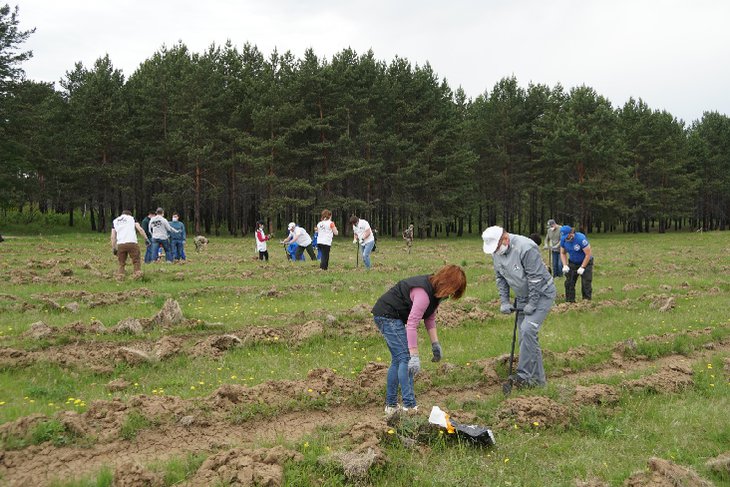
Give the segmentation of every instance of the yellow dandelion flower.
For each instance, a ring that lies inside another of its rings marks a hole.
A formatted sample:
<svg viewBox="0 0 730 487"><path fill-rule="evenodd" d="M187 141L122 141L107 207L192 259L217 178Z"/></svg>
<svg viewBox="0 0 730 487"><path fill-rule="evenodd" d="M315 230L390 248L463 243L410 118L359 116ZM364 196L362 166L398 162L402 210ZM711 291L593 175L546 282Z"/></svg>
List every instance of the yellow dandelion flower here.
<svg viewBox="0 0 730 487"><path fill-rule="evenodd" d="M387 433L391 435L394 434L394 430L393 429L389 429Z"/></svg>
<svg viewBox="0 0 730 487"><path fill-rule="evenodd" d="M4 401L0 401L0 406L4 405L7 403Z"/></svg>
<svg viewBox="0 0 730 487"><path fill-rule="evenodd" d="M539 422L535 421L534 423L533 421L533 426L537 427L538 425L539 427Z"/></svg>
<svg viewBox="0 0 730 487"><path fill-rule="evenodd" d="M310 392L313 392L313 390L314 389L310 388L309 387L308 392L312 393Z"/></svg>
<svg viewBox="0 0 730 487"><path fill-rule="evenodd" d="M308 448L309 447L309 443L307 442L306 441L303 445L304 448Z"/></svg>
<svg viewBox="0 0 730 487"><path fill-rule="evenodd" d="M195 390L195 386L193 385L191 385L190 388L190 390Z"/></svg>
<svg viewBox="0 0 730 487"><path fill-rule="evenodd" d="M505 464L509 462L510 460L509 458L505 458L504 461Z"/></svg>

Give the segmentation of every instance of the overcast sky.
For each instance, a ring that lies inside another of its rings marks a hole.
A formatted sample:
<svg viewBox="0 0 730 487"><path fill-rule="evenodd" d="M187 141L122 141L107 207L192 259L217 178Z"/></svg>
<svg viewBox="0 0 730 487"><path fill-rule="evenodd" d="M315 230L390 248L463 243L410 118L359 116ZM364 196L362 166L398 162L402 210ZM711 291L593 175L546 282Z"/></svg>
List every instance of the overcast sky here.
<svg viewBox="0 0 730 487"><path fill-rule="evenodd" d="M705 110L730 114L730 0L451 0L436 2L425 0L121 0L16 0L22 30L37 28L24 47L34 52L34 58L23 64L28 79L57 82L79 61L90 68L96 59L108 53L115 67L127 76L164 45L171 46L181 40L193 52L201 52L213 43L224 44L229 38L237 48L249 41L267 56L275 48L301 56L307 47L328 58L348 46L360 54L372 48L377 58L389 62L397 55L422 66L426 61L454 89L461 86L472 99L490 88L503 77L514 75L523 87L532 82L553 86L559 82L566 88L587 84L618 107L631 97L643 99L652 109L664 109L688 123L700 118Z"/></svg>

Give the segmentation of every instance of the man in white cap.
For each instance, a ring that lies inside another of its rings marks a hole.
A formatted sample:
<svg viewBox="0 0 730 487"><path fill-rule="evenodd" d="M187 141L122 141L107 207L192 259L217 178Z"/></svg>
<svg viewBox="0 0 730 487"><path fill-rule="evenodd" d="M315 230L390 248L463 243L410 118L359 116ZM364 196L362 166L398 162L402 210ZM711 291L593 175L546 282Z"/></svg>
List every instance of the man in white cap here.
<svg viewBox="0 0 730 487"><path fill-rule="evenodd" d="M313 249L312 242L312 238L304 228L298 226L293 222L288 224L289 235L282 243L286 245L292 242L296 243L298 245L295 256L295 261L299 261L302 256L304 251L306 250L311 260L316 261L316 256Z"/></svg>
<svg viewBox="0 0 730 487"><path fill-rule="evenodd" d="M510 300L510 288L513 292L516 300L517 323L520 339L519 360L516 372L509 380L517 387L544 386L546 382L541 349L538 338L539 331L555 300L556 291L553 279L542 261L539 247L529 238L504 231L503 227L493 226L483 231L483 250L487 255L492 255L497 287L500 299L500 311L505 314L510 314L513 310Z"/></svg>

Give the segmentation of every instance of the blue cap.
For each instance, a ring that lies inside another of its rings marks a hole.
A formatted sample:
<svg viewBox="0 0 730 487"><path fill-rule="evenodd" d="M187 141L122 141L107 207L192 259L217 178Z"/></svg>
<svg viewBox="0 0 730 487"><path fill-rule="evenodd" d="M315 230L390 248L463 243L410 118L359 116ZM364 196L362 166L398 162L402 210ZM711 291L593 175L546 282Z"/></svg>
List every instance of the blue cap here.
<svg viewBox="0 0 730 487"><path fill-rule="evenodd" d="M572 230L571 226L565 225L561 227L560 232L561 235L565 235L569 234Z"/></svg>

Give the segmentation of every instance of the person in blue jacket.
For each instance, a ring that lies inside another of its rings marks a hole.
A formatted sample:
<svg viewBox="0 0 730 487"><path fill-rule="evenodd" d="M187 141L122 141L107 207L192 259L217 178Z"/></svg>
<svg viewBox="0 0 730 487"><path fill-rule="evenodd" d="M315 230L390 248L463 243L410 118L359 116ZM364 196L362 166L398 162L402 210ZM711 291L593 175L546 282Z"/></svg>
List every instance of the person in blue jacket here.
<svg viewBox="0 0 730 487"><path fill-rule="evenodd" d="M184 249L186 238L186 231L184 223L180 221L178 213L173 213L171 223L170 221L170 226L179 232L171 234L172 251L173 257L175 262L185 261L186 257Z"/></svg>
<svg viewBox="0 0 730 487"><path fill-rule="evenodd" d="M581 279L581 293L584 300L592 300L592 284L593 262L592 250L586 236L567 225L561 227L560 255L563 266L562 271L566 278L565 283L565 292L566 302L575 302L575 287L579 275Z"/></svg>

